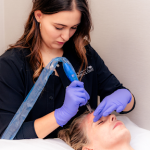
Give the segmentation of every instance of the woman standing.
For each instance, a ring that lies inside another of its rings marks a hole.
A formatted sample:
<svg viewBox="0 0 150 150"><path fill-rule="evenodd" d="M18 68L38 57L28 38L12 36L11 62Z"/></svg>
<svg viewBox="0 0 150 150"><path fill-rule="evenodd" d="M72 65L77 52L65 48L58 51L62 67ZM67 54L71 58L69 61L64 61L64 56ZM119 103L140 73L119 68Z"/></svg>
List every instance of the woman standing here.
<svg viewBox="0 0 150 150"><path fill-rule="evenodd" d="M42 138L52 138L56 137L59 130L65 125L70 123L74 117L78 116L86 110L86 104L88 100L92 108L96 109L94 113L95 117L93 121L96 122L100 117L109 115L114 109L118 112L126 113L132 110L135 104L134 99L130 91L125 88L108 69L101 58L97 53L90 45L90 32L92 24L87 0L35 0L33 3L33 7L26 24L25 27L24 33L21 38L4 53L0 58L0 137L5 130L25 98L33 86L43 69L53 58L60 57L65 57L70 61L78 75L79 81L75 81L71 83L65 74L61 63L58 64L56 69L49 78L47 83L34 106L19 130L15 138L15 139ZM97 108L97 96L100 96L102 102Z"/></svg>

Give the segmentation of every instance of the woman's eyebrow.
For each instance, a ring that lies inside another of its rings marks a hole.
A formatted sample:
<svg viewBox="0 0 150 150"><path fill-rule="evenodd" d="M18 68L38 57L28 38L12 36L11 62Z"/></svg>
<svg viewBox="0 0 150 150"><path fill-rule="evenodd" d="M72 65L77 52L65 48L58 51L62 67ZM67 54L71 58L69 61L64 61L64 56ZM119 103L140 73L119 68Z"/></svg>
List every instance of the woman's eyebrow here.
<svg viewBox="0 0 150 150"><path fill-rule="evenodd" d="M59 25L66 27L67 25L62 24L58 23L54 23L54 24ZM79 22L78 24L72 26L76 26L80 24Z"/></svg>

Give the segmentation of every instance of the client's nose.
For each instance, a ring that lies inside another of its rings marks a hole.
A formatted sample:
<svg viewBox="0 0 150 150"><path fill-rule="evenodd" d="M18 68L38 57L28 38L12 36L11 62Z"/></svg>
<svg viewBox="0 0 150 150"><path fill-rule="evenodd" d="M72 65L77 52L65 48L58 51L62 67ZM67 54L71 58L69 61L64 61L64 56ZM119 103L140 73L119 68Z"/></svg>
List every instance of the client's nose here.
<svg viewBox="0 0 150 150"><path fill-rule="evenodd" d="M116 116L113 114L112 113L109 117L109 121L111 122L116 121Z"/></svg>

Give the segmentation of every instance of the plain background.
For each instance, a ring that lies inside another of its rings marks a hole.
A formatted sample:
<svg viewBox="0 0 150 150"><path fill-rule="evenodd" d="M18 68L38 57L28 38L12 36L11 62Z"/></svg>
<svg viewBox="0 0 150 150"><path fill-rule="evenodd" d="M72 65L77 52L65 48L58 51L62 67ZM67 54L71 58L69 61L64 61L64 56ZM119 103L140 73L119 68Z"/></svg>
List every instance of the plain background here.
<svg viewBox="0 0 150 150"><path fill-rule="evenodd" d="M90 4L93 23L94 29L91 33L91 44L103 59L110 70L120 81L125 86L133 93L136 98L136 108L132 112L127 115L131 120L139 126L146 129L150 129L150 89L150 0L90 0ZM32 7L32 0L0 0L0 16L1 20L0 25L0 55L5 51L9 44L14 43L22 34L24 29L24 25L26 21L30 11Z"/></svg>

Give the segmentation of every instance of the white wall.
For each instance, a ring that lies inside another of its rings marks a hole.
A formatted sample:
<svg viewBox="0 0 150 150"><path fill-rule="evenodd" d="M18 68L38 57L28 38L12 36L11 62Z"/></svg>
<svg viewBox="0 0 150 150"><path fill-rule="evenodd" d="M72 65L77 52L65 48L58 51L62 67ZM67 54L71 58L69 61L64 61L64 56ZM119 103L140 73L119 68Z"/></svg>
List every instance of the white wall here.
<svg viewBox="0 0 150 150"><path fill-rule="evenodd" d="M23 33L24 27L25 24L30 11L32 6L32 0L24 0L26 1L18 0L0 0L0 18L2 18L2 22L0 24L0 54L1 54L7 49L9 44L12 44L16 42L20 37Z"/></svg>
<svg viewBox="0 0 150 150"><path fill-rule="evenodd" d="M106 64L109 68L124 85L130 89L135 96L137 102L136 107L133 112L128 115L130 119L143 128L150 129L150 108L149 110L150 102L150 96L149 92L150 88L150 27L150 0L90 0L92 14L94 26L94 30L91 35L92 35L92 45L98 52L104 60ZM0 17L2 21L0 24L0 53L4 52L4 51L8 45L15 42L22 34L24 25L32 5L32 0L0 0Z"/></svg>
<svg viewBox="0 0 150 150"><path fill-rule="evenodd" d="M148 0L91 0L91 8L94 26L94 30L91 35L92 35L92 46L97 50L104 60L106 64L109 68L124 85L125 86L130 89L135 96L137 102L136 107L133 112L127 115L133 121L141 127L145 128L150 130L150 108L149 110L150 104L150 1Z"/></svg>

